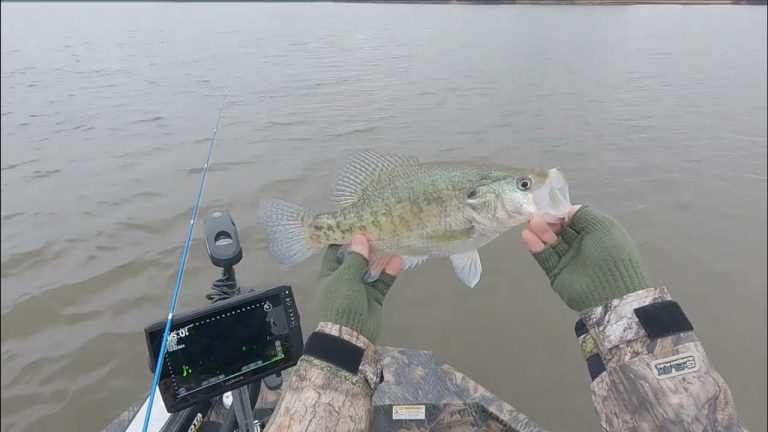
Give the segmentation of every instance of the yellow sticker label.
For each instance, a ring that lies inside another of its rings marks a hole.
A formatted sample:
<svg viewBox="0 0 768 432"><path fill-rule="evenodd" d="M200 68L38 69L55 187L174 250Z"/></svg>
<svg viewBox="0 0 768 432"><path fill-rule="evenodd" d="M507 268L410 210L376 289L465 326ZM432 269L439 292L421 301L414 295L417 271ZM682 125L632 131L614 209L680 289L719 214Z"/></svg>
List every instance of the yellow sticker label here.
<svg viewBox="0 0 768 432"><path fill-rule="evenodd" d="M393 420L425 420L425 405L394 405L393 407L392 416Z"/></svg>

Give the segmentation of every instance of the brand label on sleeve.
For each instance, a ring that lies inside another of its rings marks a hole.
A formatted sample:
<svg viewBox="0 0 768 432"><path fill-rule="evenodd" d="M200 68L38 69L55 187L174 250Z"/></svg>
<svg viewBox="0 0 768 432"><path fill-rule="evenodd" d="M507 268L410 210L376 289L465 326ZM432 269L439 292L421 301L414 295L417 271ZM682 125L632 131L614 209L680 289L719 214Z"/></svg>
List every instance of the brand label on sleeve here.
<svg viewBox="0 0 768 432"><path fill-rule="evenodd" d="M655 361L651 364L655 374L658 379L665 379L693 372L699 370L699 362L694 355L689 353L679 355Z"/></svg>

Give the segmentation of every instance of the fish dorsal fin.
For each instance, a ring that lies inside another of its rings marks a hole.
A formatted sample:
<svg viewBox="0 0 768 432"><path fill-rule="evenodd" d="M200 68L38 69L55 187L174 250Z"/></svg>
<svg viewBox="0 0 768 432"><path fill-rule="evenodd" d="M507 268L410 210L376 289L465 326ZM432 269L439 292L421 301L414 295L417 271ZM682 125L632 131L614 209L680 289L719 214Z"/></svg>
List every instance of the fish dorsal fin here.
<svg viewBox="0 0 768 432"><path fill-rule="evenodd" d="M459 278L469 287L474 287L479 281L482 271L482 266L477 249L460 254L450 256L450 259L453 265L453 268Z"/></svg>
<svg viewBox="0 0 768 432"><path fill-rule="evenodd" d="M398 167L419 164L417 158L397 155L381 155L372 151L366 151L351 158L346 164L339 174L337 180L335 190L331 196L332 201L337 204L343 206L349 205L357 201L361 196L366 187L380 175L385 172Z"/></svg>

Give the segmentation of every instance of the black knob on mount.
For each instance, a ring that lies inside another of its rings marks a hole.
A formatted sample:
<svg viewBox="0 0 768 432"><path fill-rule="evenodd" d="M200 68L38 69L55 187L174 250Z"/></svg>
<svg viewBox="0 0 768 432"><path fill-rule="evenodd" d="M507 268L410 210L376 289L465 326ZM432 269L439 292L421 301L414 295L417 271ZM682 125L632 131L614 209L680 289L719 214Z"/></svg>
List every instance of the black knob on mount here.
<svg viewBox="0 0 768 432"><path fill-rule="evenodd" d="M227 269L231 269L235 265L242 259L242 251L236 226L231 216L226 210L220 209L214 209L209 212L204 221L204 230L206 245L209 257L211 261L215 266Z"/></svg>

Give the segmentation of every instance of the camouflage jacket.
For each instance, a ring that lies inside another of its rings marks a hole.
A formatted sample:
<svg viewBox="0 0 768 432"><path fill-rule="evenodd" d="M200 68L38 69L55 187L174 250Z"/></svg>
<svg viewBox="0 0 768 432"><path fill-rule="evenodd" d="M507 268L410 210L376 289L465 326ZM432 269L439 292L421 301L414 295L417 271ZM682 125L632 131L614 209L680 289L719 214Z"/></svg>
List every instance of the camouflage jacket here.
<svg viewBox="0 0 768 432"><path fill-rule="evenodd" d="M671 318L676 307L665 288L648 288L628 295L586 312L576 325L576 332L593 381L591 386L594 403L603 430L628 432L685 431L747 431L737 416L732 396L728 386L710 364L703 349L684 316L676 321ZM267 431L357 431L368 430L373 413L372 396L378 385L381 369L379 354L368 340L351 330L331 323L321 323L316 331L336 335L359 346L365 352L358 374L352 374L309 356L303 356L292 373L268 426ZM661 313L652 313L643 321L637 311L647 306L665 306ZM649 331L669 334L649 336Z"/></svg>
<svg viewBox="0 0 768 432"><path fill-rule="evenodd" d="M576 326L576 332L593 381L591 385L593 399L602 428L606 431L654 432L659 431L747 431L738 418L730 389L710 363L690 324L673 301L665 288L649 288L628 295L586 312Z"/></svg>
<svg viewBox="0 0 768 432"><path fill-rule="evenodd" d="M381 377L381 360L374 346L364 337L354 331L342 326L322 321L315 332L332 334L352 343L365 350L358 374L353 374L310 356L304 355L293 369L274 412L267 426L266 431L363 431L368 429L372 414L372 397Z"/></svg>

